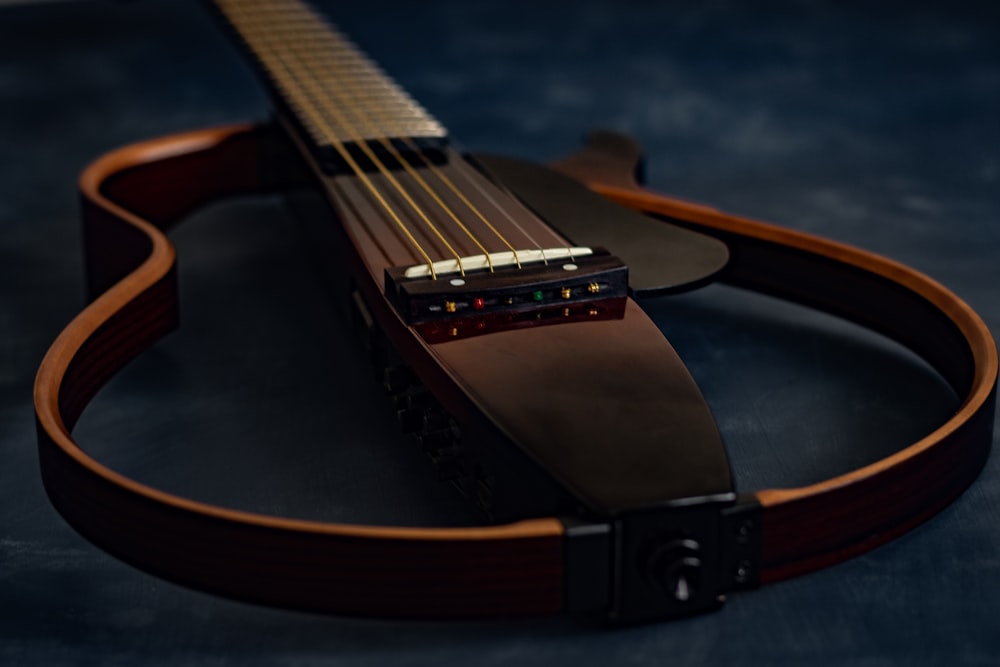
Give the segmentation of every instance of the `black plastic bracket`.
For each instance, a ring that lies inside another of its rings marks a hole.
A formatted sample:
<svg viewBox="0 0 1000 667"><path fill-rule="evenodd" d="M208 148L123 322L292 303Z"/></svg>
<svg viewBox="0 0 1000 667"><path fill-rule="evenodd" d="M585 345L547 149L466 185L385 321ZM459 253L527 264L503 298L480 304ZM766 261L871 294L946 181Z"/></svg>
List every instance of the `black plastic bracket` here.
<svg viewBox="0 0 1000 667"><path fill-rule="evenodd" d="M607 522L587 522L580 520L566 520L566 604L569 612L583 614L598 614L615 624L630 624L698 614L717 609L724 601L726 592L754 588L758 583L760 507L752 497L736 498L732 495L678 501L663 507L626 514Z"/></svg>
<svg viewBox="0 0 1000 667"><path fill-rule="evenodd" d="M724 591L735 591L756 589L760 584L759 580L761 551L762 508L754 496L746 495L739 498L736 504L723 510L720 519L721 536L719 541L722 548L719 578L720 588Z"/></svg>

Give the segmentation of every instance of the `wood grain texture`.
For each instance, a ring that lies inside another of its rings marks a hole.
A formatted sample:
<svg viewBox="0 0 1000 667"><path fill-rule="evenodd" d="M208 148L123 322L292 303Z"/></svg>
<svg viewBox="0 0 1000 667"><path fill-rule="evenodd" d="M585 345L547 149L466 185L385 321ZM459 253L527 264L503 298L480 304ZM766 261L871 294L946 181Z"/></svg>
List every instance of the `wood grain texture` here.
<svg viewBox="0 0 1000 667"><path fill-rule="evenodd" d="M219 196L267 190L280 183L260 178L259 162L252 156L268 132L245 125L185 134L123 148L93 163L80 178L88 243L97 244L124 232L127 242L100 246L89 274L97 290L110 284L60 335L44 359L36 378L35 399L41 466L46 490L57 509L84 536L127 562L174 581L232 597L284 607L359 615L430 617L539 615L558 613L562 608L562 524L554 518L486 528L403 528L343 525L286 519L228 510L167 494L121 476L87 455L70 436L73 423L102 384L118 369L176 325L176 296L173 247L160 230L192 207ZM132 193L160 193L131 203L155 222L143 219L112 196L119 187ZM225 174L221 181L203 177L207 174Z"/></svg>
<svg viewBox="0 0 1000 667"><path fill-rule="evenodd" d="M854 247L646 191L632 178L633 168L624 160L613 179L603 170L593 170L593 152L588 145L581 153L556 163L557 168L589 184L595 190L621 204L718 237L729 245L732 256L722 281L807 305L844 317L898 341L925 359L947 380L961 400L961 406L950 419L921 440L884 459L823 482L800 488L759 490L754 494L763 508L761 582L766 583L806 573L857 555L895 538L934 515L963 492L983 468L990 449L995 408L998 361L996 345L986 325L970 307L938 282L904 265ZM595 148L598 155L607 142L602 139Z"/></svg>

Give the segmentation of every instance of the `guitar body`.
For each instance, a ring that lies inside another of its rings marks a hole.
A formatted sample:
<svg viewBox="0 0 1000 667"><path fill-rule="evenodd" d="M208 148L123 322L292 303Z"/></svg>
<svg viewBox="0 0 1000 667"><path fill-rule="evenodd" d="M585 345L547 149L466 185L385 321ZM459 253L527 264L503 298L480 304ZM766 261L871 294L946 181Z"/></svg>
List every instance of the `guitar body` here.
<svg viewBox="0 0 1000 667"><path fill-rule="evenodd" d="M444 426L450 440L430 454L444 475L493 519L509 520L610 511L588 498L570 495L541 465L504 440L514 437L498 430L497 415L514 414L513 426L542 437L539 442L574 449L582 460L572 472L616 502L664 504L664 499L714 496L713 502L732 503L732 484L725 455L711 416L689 374L659 330L631 299L620 299L607 317L572 319L431 343L403 324L343 240L331 253L356 270L332 277L353 287L340 292L353 314L381 377L389 358L406 358L409 381L393 392L422 398L423 421L448 406ZM93 300L83 326L72 327L59 342L69 360L81 357L96 363L69 363L64 370L45 365L60 380L57 387L40 380L38 391L60 397L48 407L68 431L100 385L131 359L178 324L175 252L164 234L178 219L214 199L317 184L280 128L244 126L182 135L124 149L97 162L81 177L89 291ZM539 578L500 588L499 595L477 595L469 608L469 583L463 580L453 595L463 603L451 608L443 597L431 605L422 597L404 605L399 613L436 615L552 613L566 604L560 587L550 587L565 565L557 539L567 530L561 523L542 518L498 531L480 547L490 552L473 558L479 564L504 562L490 568L490 584L505 567L523 576L527 562L541 561ZM97 486L87 495L97 506L66 501L63 513L81 532L101 543L100 528L88 527L99 507L123 504L101 495L121 493L100 480L111 473L93 462L94 478L66 482L61 476L78 476L81 471L59 464L59 447L43 448L43 468L49 488ZM222 576L199 559L181 577L238 597L237 589L217 588L217 581L243 577L234 571ZM137 520L125 514L106 548L129 560L143 559L120 551L117 540L134 542ZM181 544L220 539L192 535L175 523L190 521L165 514L156 533L181 531L166 541ZM217 559L232 563L248 546L230 536ZM707 260L694 271L700 279L719 268L717 245L709 244ZM282 601L286 606L324 606L335 595L343 604L344 591L315 590L326 602ZM521 610L502 601L503 595L526 595L541 602ZM597 608L608 602L602 595L584 591L581 604ZM523 559L495 546L516 535ZM458 571L470 556L463 552L462 563L436 563L445 573ZM615 443L618 456L610 459L601 455L599 444ZM368 597L378 606L394 596L389 590ZM435 434L416 424L423 442ZM580 572L600 589L608 585ZM697 440L705 446L685 456ZM443 591L450 578L436 584ZM419 377L420 394L412 392Z"/></svg>
<svg viewBox="0 0 1000 667"><path fill-rule="evenodd" d="M504 244L488 245L483 229L464 247L458 230L440 235L415 223L422 211L394 181L416 164L407 154L385 168L379 162L402 144L389 132L380 155L366 153L375 143L338 120L341 105L317 102L319 84L297 71L295 41L275 45L266 29L257 46L278 102L280 126L220 128L156 140L108 154L81 177L90 304L59 337L40 367L35 389L40 457L45 488L57 509L82 534L111 553L155 574L210 592L276 606L344 614L447 618L591 613L625 623L671 617L717 608L723 595L824 567L882 544L932 516L969 486L986 460L992 435L997 369L996 348L985 325L971 309L934 281L897 263L857 249L650 193L635 183L637 150L622 138L599 134L579 153L548 168L487 156L472 158L434 142L426 169L467 181L473 210L505 197ZM413 528L351 525L239 511L178 496L125 477L78 447L71 430L103 382L178 323L175 253L164 232L189 212L220 197L282 191L303 186L320 191L329 210L320 249L332 268L337 289L401 418L448 479L495 524L461 528ZM831 312L890 337L926 359L962 400L945 422L909 447L821 483L737 495L724 448L706 404L680 359L635 299L693 288L715 279ZM544 262L523 268L517 252L532 244ZM502 270L470 270L478 249ZM237 23L245 18L243 4L224 3Z"/></svg>
<svg viewBox="0 0 1000 667"><path fill-rule="evenodd" d="M497 448L492 460L504 473L519 474L521 497L508 503L509 513L529 511L539 517L490 528L416 529L338 526L229 511L181 499L124 479L79 451L68 434L87 403L111 375L177 324L175 252L163 232L180 218L215 198L301 187L312 178L280 129L237 126L157 140L112 153L90 167L81 179L91 305L57 340L40 370L36 391L43 476L52 501L79 531L118 556L177 581L227 595L291 607L356 613L446 616L535 614L606 609L612 577L597 577L588 567L608 560L606 531L579 530L577 558L567 557L563 543L578 527L545 516L546 512L586 511L516 450L502 442L473 404L448 398L464 393L432 367L443 357L394 320L389 302L368 296L382 332L413 365L416 373L480 440L476 453ZM964 377L956 365L955 381L972 382L986 393L964 408L964 419L919 446L838 480L798 490L760 492L741 502L722 524L723 532L746 536L709 567L736 573L752 562L753 575L726 579L728 586L745 587L814 569L881 544L934 514L973 481L987 455L994 396L989 377ZM592 184L641 209L713 225L745 239L746 276L730 280L761 281L753 269L756 251L766 259L765 280L779 266L761 245L775 241L793 255L829 247L831 256L842 253L840 247L643 192L621 173L617 182ZM697 430L710 445L717 434L695 387L657 328L628 300L621 317L610 322L633 327L627 353L639 352L638 367L681 378L671 390L692 399L679 412L665 411ZM615 334L594 334L574 323L512 330L518 337L529 331L525 350L501 346L502 353L530 357L540 348L559 359L559 347L594 352ZM860 269L849 264L830 268L833 293L824 296L810 279L808 297L833 310L845 277ZM367 581L363 573L387 568L421 582L413 596L401 595L397 576L383 586ZM720 526L701 507L693 516L709 528L700 535L693 522L684 533L712 543ZM935 342L948 333L923 323L890 332L901 338L916 333L915 348L928 331ZM729 475L708 475L709 483L723 484L707 506L733 504ZM851 515L852 522L822 523L806 534L801 527L826 512ZM583 339L559 337L551 347L536 335L581 328ZM778 275L767 286L774 292L801 284ZM440 343L440 347L490 341L491 334ZM569 173L595 156L586 150L579 159L562 163ZM491 344L467 353L473 358L490 361ZM902 508L890 499L900 495L926 500ZM876 268L883 260L862 254L860 263ZM644 541L632 540L625 547L642 554ZM171 563L167 573L149 565L149 560ZM640 528L662 532L662 518ZM758 503L773 508L761 524ZM642 401L643 397L624 389L623 398ZM373 544L388 547L381 561ZM361 330L368 337L376 331L369 322ZM248 592L246 581L252 576L257 584ZM541 386L538 401L552 390ZM188 544L203 545L194 555Z"/></svg>

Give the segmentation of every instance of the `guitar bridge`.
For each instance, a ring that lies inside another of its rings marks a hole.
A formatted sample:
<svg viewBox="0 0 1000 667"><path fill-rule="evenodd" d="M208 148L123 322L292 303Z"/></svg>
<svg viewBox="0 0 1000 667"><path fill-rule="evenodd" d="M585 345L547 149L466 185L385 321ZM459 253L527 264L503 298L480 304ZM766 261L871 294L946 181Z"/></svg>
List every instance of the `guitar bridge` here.
<svg viewBox="0 0 1000 667"><path fill-rule="evenodd" d="M628 297L628 268L620 259L599 248L523 252L525 257L540 256L537 264L506 262L506 256L494 262L478 257L461 263L452 260L414 267L394 267L385 271L385 290L387 298L408 323L498 321L526 322L525 314L571 311L569 317L581 314L583 305Z"/></svg>

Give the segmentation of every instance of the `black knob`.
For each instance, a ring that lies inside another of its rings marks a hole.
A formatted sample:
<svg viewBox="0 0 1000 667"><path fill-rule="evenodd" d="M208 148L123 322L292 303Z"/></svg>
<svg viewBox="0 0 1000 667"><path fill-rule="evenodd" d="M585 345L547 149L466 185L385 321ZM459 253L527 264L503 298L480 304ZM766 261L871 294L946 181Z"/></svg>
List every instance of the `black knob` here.
<svg viewBox="0 0 1000 667"><path fill-rule="evenodd" d="M662 585L666 592L679 602L684 603L696 596L701 586L701 572L702 564L700 559L695 557L685 557L667 566L662 578Z"/></svg>
<svg viewBox="0 0 1000 667"><path fill-rule="evenodd" d="M656 541L647 553L645 567L647 579L672 599L679 603L686 603L697 597L702 585L702 573L703 565L700 555L700 546L697 541L687 538L668 539Z"/></svg>

